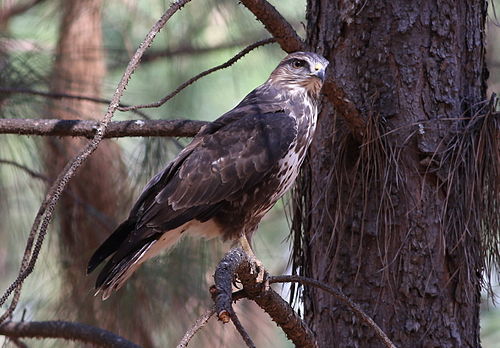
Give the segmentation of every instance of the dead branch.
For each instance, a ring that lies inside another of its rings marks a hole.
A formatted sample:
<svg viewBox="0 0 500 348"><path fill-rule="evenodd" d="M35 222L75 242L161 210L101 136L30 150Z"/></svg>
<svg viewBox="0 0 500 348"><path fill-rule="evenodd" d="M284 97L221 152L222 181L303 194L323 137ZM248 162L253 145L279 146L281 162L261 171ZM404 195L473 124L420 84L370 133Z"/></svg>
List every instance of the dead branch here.
<svg viewBox="0 0 500 348"><path fill-rule="evenodd" d="M162 58L169 58L181 56L196 56L221 50L231 49L244 46L247 46L254 42L258 41L258 39L238 39L240 40L229 42L225 42L217 45L206 47L199 47L188 45L184 45L177 47L173 48L169 48L162 50L155 50L145 53L141 61L144 63L149 62L155 61Z"/></svg>
<svg viewBox="0 0 500 348"><path fill-rule="evenodd" d="M132 74L139 65L140 59L146 50L151 44L156 35L171 17L175 13L191 0L179 0L171 5L158 21L154 25L136 51L130 61L114 93L106 113L96 129L96 133L92 140L83 148L81 152L68 163L49 190L39 209L29 235L18 275L0 298L0 306L4 304L14 291L14 295L9 307L0 318L0 324L11 316L16 307L24 281L33 271L46 234L47 228L52 218L56 205L68 183L73 177L77 170L96 149L103 138L107 128L115 112L118 107L122 96Z"/></svg>
<svg viewBox="0 0 500 348"><path fill-rule="evenodd" d="M30 168L26 166L11 160L1 159L0 160L0 164L4 164L12 166L17 168L25 172L30 175L30 176L46 182L50 181L49 180L48 178L40 173L36 172Z"/></svg>
<svg viewBox="0 0 500 348"><path fill-rule="evenodd" d="M268 278L269 283L279 283L294 282L319 288L332 295L338 300L346 305L359 319L372 328L373 328L376 334L381 340L387 348L397 348L383 331L362 309L339 290L329 286L319 281L306 277L295 275L283 275L281 276L272 276Z"/></svg>
<svg viewBox="0 0 500 348"><path fill-rule="evenodd" d="M317 344L311 331L289 304L265 283L258 283L256 280L258 272L256 264L248 258L241 248L235 248L228 252L221 261L217 267L214 276L216 292L215 297L214 295L216 312L220 320L227 322L231 319L232 307L232 283L236 275L241 282L247 298L254 301L267 313L285 333L290 340L298 347L316 348Z"/></svg>
<svg viewBox="0 0 500 348"><path fill-rule="evenodd" d="M95 136L99 126L99 122L87 120L34 119L0 119L0 134L34 135L47 136L80 136L90 138ZM182 137L192 137L208 122L187 120L131 120L129 121L115 121L108 124L104 138L126 137L137 136L159 136Z"/></svg>
<svg viewBox="0 0 500 348"><path fill-rule="evenodd" d="M45 321L43 322L6 322L0 325L0 334L14 339L23 338L58 338L88 343L104 347L129 348L140 348L140 347L124 338L109 331L81 323L77 323L61 321Z"/></svg>
<svg viewBox="0 0 500 348"><path fill-rule="evenodd" d="M241 3L250 10L276 40L284 51L288 53L303 50L305 49L305 45L288 21L269 3L265 0L241 0Z"/></svg>
<svg viewBox="0 0 500 348"><path fill-rule="evenodd" d="M190 341L199 330L205 325L215 312L215 307L210 307L212 308L207 309L196 321L191 328L189 328L177 346L177 348L186 348L188 345Z"/></svg>
<svg viewBox="0 0 500 348"><path fill-rule="evenodd" d="M0 87L0 96L4 95L8 96L12 94L20 94L35 95L53 99L73 99L94 102L94 103L110 105L110 100L101 98L69 94L63 93L47 92L34 90L23 88L16 88ZM145 119L151 119L149 116L142 112L137 110L130 110L134 113L140 116ZM122 107L126 107L129 105L120 103L119 106Z"/></svg>
<svg viewBox="0 0 500 348"><path fill-rule="evenodd" d="M230 66L254 49L277 41L273 38L269 38L257 42L253 44L248 46L230 59L224 63L204 71L190 79L178 86L175 90L158 101L153 103L117 108L121 111L129 111L138 109L143 108L151 108L158 107L162 105L175 96L181 91L185 88L201 78L207 75L216 71L224 69Z"/></svg>

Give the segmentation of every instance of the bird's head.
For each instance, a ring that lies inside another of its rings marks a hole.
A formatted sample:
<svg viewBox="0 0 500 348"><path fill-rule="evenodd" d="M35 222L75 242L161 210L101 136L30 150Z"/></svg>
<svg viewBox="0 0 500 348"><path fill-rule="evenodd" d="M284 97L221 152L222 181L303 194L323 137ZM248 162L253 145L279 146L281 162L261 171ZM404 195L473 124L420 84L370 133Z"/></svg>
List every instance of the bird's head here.
<svg viewBox="0 0 500 348"><path fill-rule="evenodd" d="M292 90L305 89L313 98L319 98L319 93L324 81L327 67L329 63L324 57L312 52L295 52L285 57L271 74L268 82L281 89L283 88Z"/></svg>

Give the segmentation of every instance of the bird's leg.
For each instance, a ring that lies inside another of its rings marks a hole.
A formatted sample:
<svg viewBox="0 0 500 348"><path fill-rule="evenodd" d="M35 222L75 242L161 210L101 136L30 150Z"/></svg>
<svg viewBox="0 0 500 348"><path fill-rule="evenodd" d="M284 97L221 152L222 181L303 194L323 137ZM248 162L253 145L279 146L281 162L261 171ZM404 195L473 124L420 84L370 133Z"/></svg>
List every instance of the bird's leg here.
<svg viewBox="0 0 500 348"><path fill-rule="evenodd" d="M239 242L243 250L248 256L253 263L257 266L258 272L256 280L258 283L262 283L264 280L265 273L265 269L263 264L255 255L253 251L247 238L245 233L241 233L243 234L239 237Z"/></svg>

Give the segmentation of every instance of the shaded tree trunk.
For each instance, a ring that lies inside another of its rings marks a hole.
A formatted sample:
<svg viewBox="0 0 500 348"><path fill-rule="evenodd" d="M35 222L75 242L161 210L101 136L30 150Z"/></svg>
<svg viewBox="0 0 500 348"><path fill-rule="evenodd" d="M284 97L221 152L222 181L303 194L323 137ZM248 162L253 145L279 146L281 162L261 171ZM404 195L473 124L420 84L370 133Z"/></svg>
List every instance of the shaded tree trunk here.
<svg viewBox="0 0 500 348"><path fill-rule="evenodd" d="M116 225L115 219L122 210L119 205L127 202L127 181L119 147L111 140L104 140L95 153L85 164L71 183L61 201L58 217L60 228L59 242L63 284L59 311L71 319L93 324L117 332L126 332L125 336L146 347L153 346L149 332L145 329L146 323L141 318L142 311L135 308L136 316L124 315L117 315L124 306L119 304L129 300L121 294L112 299L106 307L92 292L94 277L85 277L86 265L92 251L109 235ZM103 0L61 0L62 19L51 83L51 92L97 97L101 97L101 87L105 72L104 50L102 43L101 18ZM87 140L78 138L50 138L47 143L46 164L51 177L55 178L69 160L83 147ZM101 105L87 101L68 99L54 100L50 105L50 113L62 119L101 119L103 110ZM135 294L136 299L141 295Z"/></svg>
<svg viewBox="0 0 500 348"><path fill-rule="evenodd" d="M293 261L301 273L339 288L367 312L399 347L479 347L479 310L482 257L480 234L481 211L465 169L473 160L473 153L467 150L461 137L469 124L464 118L474 116L484 104L486 71L484 64L484 23L486 15L486 1L360 1L350 2L322 0L308 0L308 45L331 61L330 71L360 111L365 123L363 134L353 136L341 117L325 103L319 119L317 134L298 185L294 226L297 235ZM316 334L321 347L382 347L370 328L358 322L355 316L339 303L319 290L305 288L305 318Z"/></svg>

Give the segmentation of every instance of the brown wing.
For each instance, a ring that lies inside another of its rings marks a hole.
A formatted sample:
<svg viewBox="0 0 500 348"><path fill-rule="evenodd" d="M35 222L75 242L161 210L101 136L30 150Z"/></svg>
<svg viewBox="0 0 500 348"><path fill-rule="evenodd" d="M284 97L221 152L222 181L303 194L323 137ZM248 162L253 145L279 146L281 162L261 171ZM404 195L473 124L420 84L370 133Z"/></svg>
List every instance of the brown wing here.
<svg viewBox="0 0 500 348"><path fill-rule="evenodd" d="M181 160L170 166L157 182L151 186L141 195L148 206L142 205L142 214L137 220L137 228L144 226L155 229L165 228L173 218L188 214L192 219L204 214L203 221L211 217L205 212L222 201L237 199L242 192L258 184L287 152L296 135L296 124L293 118L281 112L249 115L231 123L211 134L207 134L196 140L196 144ZM154 194L154 200L150 198Z"/></svg>
<svg viewBox="0 0 500 348"><path fill-rule="evenodd" d="M146 245L156 240L163 234L191 220L206 221L216 214L220 206L227 200L236 200L243 191L259 184L285 154L295 138L297 130L295 120L281 111L271 113L263 113L247 115L236 119L230 118L232 122L224 125L220 123L196 138L164 170L151 179L132 209L128 219L120 225L96 251L89 261L87 272L90 272L109 256L114 254L98 276L96 283L96 288L107 282L133 261L133 257Z"/></svg>

